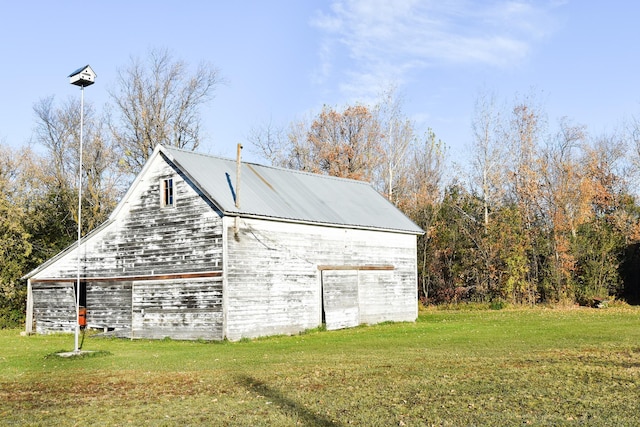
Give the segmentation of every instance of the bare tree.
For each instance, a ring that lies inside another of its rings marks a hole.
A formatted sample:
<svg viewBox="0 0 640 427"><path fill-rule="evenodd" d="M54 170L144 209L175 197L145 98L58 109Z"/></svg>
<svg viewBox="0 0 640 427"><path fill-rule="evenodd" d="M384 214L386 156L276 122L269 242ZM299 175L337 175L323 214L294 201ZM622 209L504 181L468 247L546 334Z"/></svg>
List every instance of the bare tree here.
<svg viewBox="0 0 640 427"><path fill-rule="evenodd" d="M486 232L489 226L489 212L492 205L499 202L503 192L502 185L504 181L504 161L506 153L506 147L501 143L500 137L501 132L500 113L496 108L494 95L482 94L476 101L474 119L472 123L473 141L471 149L473 154L471 161L475 181L479 187L483 205L484 227Z"/></svg>
<svg viewBox="0 0 640 427"><path fill-rule="evenodd" d="M585 209L580 181L582 179L578 160L575 155L584 147L586 136L586 126L571 124L568 118L564 117L559 120L559 129L555 136L549 139L546 144L540 151L542 187L542 214L547 220L552 230L569 229L574 237L576 230Z"/></svg>
<svg viewBox="0 0 640 427"><path fill-rule="evenodd" d="M434 260L431 252L433 248L433 234L432 230L442 204L442 187L445 170L446 146L438 139L433 131L429 129L421 140L415 140L414 144L410 147L409 160L403 170L404 181L402 186L403 192L396 192L395 196L397 205L421 227L425 230L426 234L419 237L417 244L421 289L423 296L428 299L430 295L431 281L428 264Z"/></svg>
<svg viewBox="0 0 640 427"><path fill-rule="evenodd" d="M381 158L378 168L375 185L381 193L386 194L388 199L394 204L398 204L398 196L393 193L397 191L402 192L402 185L406 184L407 178L405 174L408 168L410 146L415 137L413 123L405 117L402 111L402 99L398 96L395 86L384 91L375 109L378 115L377 119L381 130L381 139L380 144Z"/></svg>
<svg viewBox="0 0 640 427"><path fill-rule="evenodd" d="M33 107L36 117L36 125L34 133L34 140L46 149L44 160L42 181L50 187L48 191L61 200L61 204L66 207L66 213L77 222L77 186L80 134L80 103L76 100L69 100L56 108L53 96L42 100ZM113 208L122 189L118 185L119 172L117 166L117 156L102 126L103 121L96 118L94 110L90 104L85 103L83 162L83 204L87 209L87 214L83 216L83 230L89 231L106 219Z"/></svg>
<svg viewBox="0 0 640 427"><path fill-rule="evenodd" d="M434 206L441 202L443 182L445 178L445 164L447 147L442 141L438 139L433 131L429 129L421 140L415 140L411 148L410 157L404 170L406 177L405 190L403 196L399 201L399 205L406 212L411 212L422 209L426 206Z"/></svg>
<svg viewBox="0 0 640 427"><path fill-rule="evenodd" d="M80 106L78 102L68 99L61 107L56 107L54 97L50 96L41 100L32 106L37 120L34 131L34 141L45 148L50 158L50 174L60 189L72 189L77 176L77 155L78 143L73 136L79 131L80 121ZM93 111L92 105L88 102L85 106L85 111L88 127L92 121Z"/></svg>
<svg viewBox="0 0 640 427"><path fill-rule="evenodd" d="M271 120L264 125L253 127L247 137L248 142L255 148L252 151L269 161L271 164L284 167L289 156L289 146L290 142L285 128L276 126Z"/></svg>
<svg viewBox="0 0 640 427"><path fill-rule="evenodd" d="M583 190L588 189L583 184L583 176L577 155L584 146L586 137L586 130L584 126L574 125L566 118L560 118L559 129L555 136L551 137L540 151L541 193L541 215L544 220L539 226L547 236L550 247L550 253L547 257L547 273L551 278L552 287L547 292L552 289L554 295L565 295L570 287L576 260L571 251L570 239L575 239L579 223L583 222L589 214L590 208L589 196Z"/></svg>
<svg viewBox="0 0 640 427"><path fill-rule="evenodd" d="M123 156L123 164L129 173L137 173L158 144L193 150L197 148L201 141L201 126L200 109L204 104L212 99L216 86L222 82L218 69L202 62L193 73L189 73L187 64L180 60L175 60L167 49L154 49L149 52L145 62L138 58L132 58L130 64L127 68L119 70L116 89L109 92L115 107L115 117L111 117L109 124L112 135Z"/></svg>
<svg viewBox="0 0 640 427"><path fill-rule="evenodd" d="M540 170L538 150L544 129L544 119L542 111L530 97L517 101L513 108L508 130L506 135L510 160L508 176L512 201L518 205L528 227L532 224L536 215L539 211Z"/></svg>

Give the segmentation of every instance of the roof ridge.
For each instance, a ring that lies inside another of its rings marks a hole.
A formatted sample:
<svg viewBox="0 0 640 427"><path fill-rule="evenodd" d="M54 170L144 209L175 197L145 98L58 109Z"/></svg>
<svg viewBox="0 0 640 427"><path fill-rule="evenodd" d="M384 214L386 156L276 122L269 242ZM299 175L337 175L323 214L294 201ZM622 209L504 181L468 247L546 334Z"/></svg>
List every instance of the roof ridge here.
<svg viewBox="0 0 640 427"><path fill-rule="evenodd" d="M248 161L242 161L242 163L263 168L267 168L297 174L332 180L349 182L373 187L370 182L352 178L340 177L324 174L301 170L282 167L280 166L269 165ZM217 155L195 151L182 149L175 147L170 147L162 145L161 148L181 152L187 154L195 155L212 158L235 163L234 159Z"/></svg>
<svg viewBox="0 0 640 427"><path fill-rule="evenodd" d="M226 160L236 162L233 159L225 157L218 155L191 150L188 150L181 148L171 146L167 146L159 144L163 150L176 151L187 154L200 155L198 156L209 157L214 158L222 160Z"/></svg>

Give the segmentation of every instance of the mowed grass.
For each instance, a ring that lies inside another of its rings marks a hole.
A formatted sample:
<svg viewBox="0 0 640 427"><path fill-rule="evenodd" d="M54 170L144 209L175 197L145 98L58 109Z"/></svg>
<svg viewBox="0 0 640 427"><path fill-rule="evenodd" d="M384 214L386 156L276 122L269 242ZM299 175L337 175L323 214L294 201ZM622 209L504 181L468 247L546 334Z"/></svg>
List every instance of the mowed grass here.
<svg viewBox="0 0 640 427"><path fill-rule="evenodd" d="M66 359L49 356L54 352L73 348L73 335L20 337L17 330L0 331L0 425L176 425L374 426L563 425L640 426L640 310L633 308L601 309L533 309L490 311L423 311L416 323L393 323L336 331L317 331L295 336L284 336L232 343L129 340L86 337L84 349L102 352L93 357Z"/></svg>

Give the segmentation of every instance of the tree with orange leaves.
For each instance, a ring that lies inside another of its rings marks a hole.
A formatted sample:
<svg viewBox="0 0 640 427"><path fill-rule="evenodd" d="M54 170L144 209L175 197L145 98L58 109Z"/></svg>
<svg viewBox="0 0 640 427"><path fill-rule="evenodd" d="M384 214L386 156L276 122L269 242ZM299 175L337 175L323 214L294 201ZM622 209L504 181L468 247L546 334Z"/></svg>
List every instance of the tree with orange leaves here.
<svg viewBox="0 0 640 427"><path fill-rule="evenodd" d="M313 172L354 179L369 181L373 178L374 170L380 156L380 128L371 111L363 105L347 106L344 111L340 112L326 106L311 125L307 135L307 141L309 149L309 163L305 168Z"/></svg>

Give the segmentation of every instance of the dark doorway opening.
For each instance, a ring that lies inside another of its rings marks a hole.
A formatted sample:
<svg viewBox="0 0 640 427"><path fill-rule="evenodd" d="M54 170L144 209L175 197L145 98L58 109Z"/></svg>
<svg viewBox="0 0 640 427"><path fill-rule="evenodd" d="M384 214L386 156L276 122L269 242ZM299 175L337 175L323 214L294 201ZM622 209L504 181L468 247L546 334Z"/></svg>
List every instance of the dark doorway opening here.
<svg viewBox="0 0 640 427"><path fill-rule="evenodd" d="M74 283L74 294L77 299L79 302L79 306L84 307L86 307L87 299L87 285L86 281L81 281L80 284L79 291L79 295L78 293L78 289L77 282Z"/></svg>

